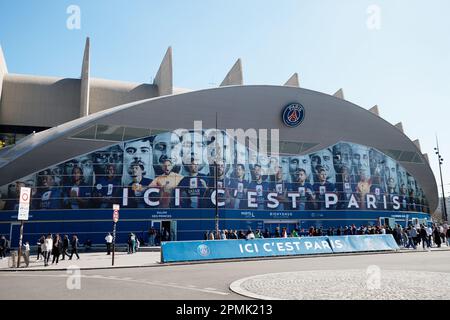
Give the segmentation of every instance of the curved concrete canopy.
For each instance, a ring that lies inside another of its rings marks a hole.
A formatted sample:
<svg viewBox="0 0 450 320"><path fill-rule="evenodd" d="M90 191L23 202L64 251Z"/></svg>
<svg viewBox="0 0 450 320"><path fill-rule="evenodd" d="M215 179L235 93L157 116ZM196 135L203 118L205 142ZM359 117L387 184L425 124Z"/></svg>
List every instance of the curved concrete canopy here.
<svg viewBox="0 0 450 320"><path fill-rule="evenodd" d="M418 153L423 163L416 163L397 161L421 184L433 212L437 206L437 187L432 170L416 145L404 134L391 124L367 110L347 101L325 94L301 88L281 86L255 85L254 86L233 86L208 89L138 101L99 112L32 135L20 142L15 146L0 153L0 185L6 184L55 164L117 143L112 141L74 139L70 137L91 127L96 124L140 128L174 130L180 128L192 129L195 121L201 120L204 128L214 128L218 114L218 128L223 129L279 129L280 141L296 141L318 144L303 153L310 153L342 141L347 141L368 146L381 150L399 150ZM305 118L301 125L295 128L290 128L284 125L281 118L282 109L291 102L299 102L305 107Z"/></svg>

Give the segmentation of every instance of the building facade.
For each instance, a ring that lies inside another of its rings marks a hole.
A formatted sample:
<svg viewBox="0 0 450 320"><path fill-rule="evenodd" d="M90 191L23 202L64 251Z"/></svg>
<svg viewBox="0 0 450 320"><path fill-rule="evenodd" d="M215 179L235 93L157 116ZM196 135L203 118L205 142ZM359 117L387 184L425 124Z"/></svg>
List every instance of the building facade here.
<svg viewBox="0 0 450 320"><path fill-rule="evenodd" d="M104 234L112 230L112 205L121 205L117 242L125 242L128 233L133 232L145 240L150 227L169 230L171 240L187 240L202 239L206 231L215 229L217 222L220 229L235 230L288 228L307 229L312 226L325 228L351 225L406 224L413 222L427 222L438 204L436 183L426 155L422 154L417 141L411 141L398 125L393 126L378 115L378 108L366 110L343 99L343 94L329 95L300 88L296 74L283 86L257 86L243 85L240 59L233 67L220 87L195 91L174 88L172 84L171 49L167 51L153 84L132 84L89 78L89 41L87 41L80 79L50 79L3 73L0 112L0 128L8 134L39 128L39 132L33 133L0 151L0 234L10 234L14 242L19 227L17 221L18 195L22 186L32 187L31 213L25 229L25 239L32 241L45 233L77 234L80 239L103 243Z"/></svg>

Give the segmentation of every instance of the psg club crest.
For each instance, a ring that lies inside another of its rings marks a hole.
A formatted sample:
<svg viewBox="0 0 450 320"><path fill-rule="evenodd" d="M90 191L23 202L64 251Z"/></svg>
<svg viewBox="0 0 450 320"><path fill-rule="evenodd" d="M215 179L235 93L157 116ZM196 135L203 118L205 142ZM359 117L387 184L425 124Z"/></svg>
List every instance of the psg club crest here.
<svg viewBox="0 0 450 320"><path fill-rule="evenodd" d="M202 244L198 246L197 249L198 254L204 257L206 257L210 255L210 250L208 246L204 244Z"/></svg>
<svg viewBox="0 0 450 320"><path fill-rule="evenodd" d="M282 115L282 119L285 125L289 127L296 127L302 123L304 119L305 115L305 111L303 106L301 104L297 103L291 103L284 108Z"/></svg>

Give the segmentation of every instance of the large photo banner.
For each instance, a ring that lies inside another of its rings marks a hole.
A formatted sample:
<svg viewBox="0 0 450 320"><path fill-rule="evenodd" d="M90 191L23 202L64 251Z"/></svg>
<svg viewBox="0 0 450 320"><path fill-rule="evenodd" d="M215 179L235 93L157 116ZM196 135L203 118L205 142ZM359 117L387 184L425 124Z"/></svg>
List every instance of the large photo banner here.
<svg viewBox="0 0 450 320"><path fill-rule="evenodd" d="M124 208L214 208L216 204L216 179L217 183L217 205L221 208L257 210L377 210L428 212L428 204L421 187L413 176L395 161L376 149L349 142L341 142L306 155L284 154L271 155L254 149L228 137L225 133L212 137L204 131L189 130L182 133L168 131L122 143L75 158L53 166L0 188L0 210L17 210L20 186L32 187L32 210L112 208L112 203L118 203Z"/></svg>

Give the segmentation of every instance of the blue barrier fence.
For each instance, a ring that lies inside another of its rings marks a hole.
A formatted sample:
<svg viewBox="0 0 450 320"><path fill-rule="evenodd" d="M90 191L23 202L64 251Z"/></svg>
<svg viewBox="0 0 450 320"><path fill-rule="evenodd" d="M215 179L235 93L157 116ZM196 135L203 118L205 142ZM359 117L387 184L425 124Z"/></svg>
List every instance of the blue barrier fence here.
<svg viewBox="0 0 450 320"><path fill-rule="evenodd" d="M161 262L165 263L170 262L211 260L246 258L280 256L288 256L317 254L374 251L391 251L399 249L392 235L364 235L342 236L307 237L289 238L276 238L245 240L227 240L193 241L163 242L161 246Z"/></svg>

